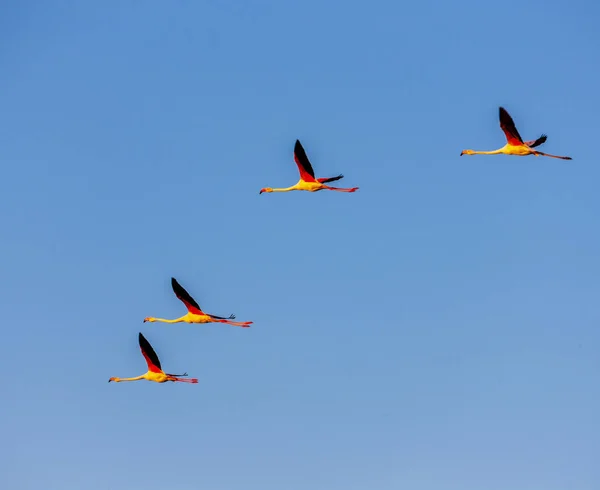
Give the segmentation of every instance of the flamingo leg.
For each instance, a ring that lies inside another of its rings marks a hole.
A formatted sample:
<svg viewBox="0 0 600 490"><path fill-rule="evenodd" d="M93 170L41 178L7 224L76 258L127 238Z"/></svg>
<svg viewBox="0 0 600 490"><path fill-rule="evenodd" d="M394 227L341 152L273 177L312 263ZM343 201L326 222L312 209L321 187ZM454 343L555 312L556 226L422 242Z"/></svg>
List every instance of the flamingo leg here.
<svg viewBox="0 0 600 490"><path fill-rule="evenodd" d="M537 151L535 151L536 156L540 155L554 158L566 160L572 160L572 158L571 157L563 156L558 156L550 154Z"/></svg>
<svg viewBox="0 0 600 490"><path fill-rule="evenodd" d="M221 323L230 324L228 325L243 327L248 327L254 322L235 322L227 320L221 319L219 320L215 320L216 322Z"/></svg>
<svg viewBox="0 0 600 490"><path fill-rule="evenodd" d="M342 192L354 192L359 189L358 187L348 188L340 188L323 185L324 189Z"/></svg>
<svg viewBox="0 0 600 490"><path fill-rule="evenodd" d="M199 383L197 378L190 378L188 379L184 378L180 378L174 377L169 380L176 382L183 382L195 384Z"/></svg>

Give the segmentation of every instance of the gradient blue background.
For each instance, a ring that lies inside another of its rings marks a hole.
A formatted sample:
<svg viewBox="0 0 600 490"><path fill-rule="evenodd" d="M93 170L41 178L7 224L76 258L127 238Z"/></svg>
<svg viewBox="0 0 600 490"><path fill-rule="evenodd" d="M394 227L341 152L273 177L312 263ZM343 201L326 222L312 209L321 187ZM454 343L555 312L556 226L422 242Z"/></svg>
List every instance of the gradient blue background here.
<svg viewBox="0 0 600 490"><path fill-rule="evenodd" d="M593 1L325 2L314 0L87 2L3 2L0 18L1 304L0 487L11 490L197 490L397 490L597 490L600 486L600 261L598 140L600 7ZM573 156L572 162L530 157L458 157L463 148L493 150L506 143L498 123L498 105L507 107L524 139L550 135L542 151ZM296 137L302 141L319 176L346 175L339 185L361 187L356 194L323 193L257 194L261 186L286 187L298 181L291 151ZM256 322L250 330L218 325L142 324L144 316L178 317L186 311L169 288L174 275L208 312ZM200 384L107 383L109 376L137 376L147 370L136 340L141 330L154 346L166 370L200 377Z"/></svg>

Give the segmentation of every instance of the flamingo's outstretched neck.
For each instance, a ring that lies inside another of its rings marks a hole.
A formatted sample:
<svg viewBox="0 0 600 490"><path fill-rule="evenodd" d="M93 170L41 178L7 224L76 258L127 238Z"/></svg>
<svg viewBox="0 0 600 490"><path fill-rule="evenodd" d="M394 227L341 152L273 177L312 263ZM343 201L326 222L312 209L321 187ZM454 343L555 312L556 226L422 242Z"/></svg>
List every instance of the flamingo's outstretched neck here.
<svg viewBox="0 0 600 490"><path fill-rule="evenodd" d="M144 318L144 322L155 322L174 323L183 322L185 317L186 316L175 319L167 319L151 317Z"/></svg>
<svg viewBox="0 0 600 490"><path fill-rule="evenodd" d="M141 375L141 376L130 378L122 378L114 377L109 379L109 382L114 381L114 382L131 381L135 381L143 379L145 379L145 375Z"/></svg>
<svg viewBox="0 0 600 490"><path fill-rule="evenodd" d="M476 151L474 152L475 154L488 155L502 154L502 152L499 148L499 150L489 151Z"/></svg>
<svg viewBox="0 0 600 490"><path fill-rule="evenodd" d="M463 150L465 151L461 152L461 156L464 155L472 155L476 154L485 155L492 155L501 154L503 153L502 149L497 149L499 150L489 151L468 150Z"/></svg>

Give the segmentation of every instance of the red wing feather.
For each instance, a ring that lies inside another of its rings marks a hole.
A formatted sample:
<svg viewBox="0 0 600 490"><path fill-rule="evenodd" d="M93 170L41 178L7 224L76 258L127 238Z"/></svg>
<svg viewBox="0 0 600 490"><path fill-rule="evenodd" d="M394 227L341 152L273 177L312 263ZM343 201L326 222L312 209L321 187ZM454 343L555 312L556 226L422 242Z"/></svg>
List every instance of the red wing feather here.
<svg viewBox="0 0 600 490"><path fill-rule="evenodd" d="M203 315L203 312L197 303L182 286L178 283L176 279L172 277L171 282L173 290L176 295L185 305L189 312L194 314Z"/></svg>
<svg viewBox="0 0 600 490"><path fill-rule="evenodd" d="M500 106L499 110L500 124L501 128L504 132L506 137L509 144L515 146L520 146L524 144L522 139L520 135L517 130L513 120L506 110Z"/></svg>
<svg viewBox="0 0 600 490"><path fill-rule="evenodd" d="M294 151L294 159L298 167L300 174L302 180L306 182L316 182L315 178L314 171L308 158L299 140L296 140Z"/></svg>
<svg viewBox="0 0 600 490"><path fill-rule="evenodd" d="M161 365L157 355L154 350L150 344L142 334L140 331L139 336L139 344L143 355L147 363L149 371L157 373L162 373Z"/></svg>

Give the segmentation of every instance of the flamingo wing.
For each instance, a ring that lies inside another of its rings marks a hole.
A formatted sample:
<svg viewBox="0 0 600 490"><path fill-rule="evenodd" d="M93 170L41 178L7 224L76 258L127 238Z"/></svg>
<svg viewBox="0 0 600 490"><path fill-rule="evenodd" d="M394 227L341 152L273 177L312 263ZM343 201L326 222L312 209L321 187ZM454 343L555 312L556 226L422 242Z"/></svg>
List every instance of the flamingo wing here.
<svg viewBox="0 0 600 490"><path fill-rule="evenodd" d="M189 312L194 314L203 315L203 312L197 303L182 286L178 283L176 279L172 277L171 280L172 287L174 292L178 298L180 300L184 303Z"/></svg>
<svg viewBox="0 0 600 490"><path fill-rule="evenodd" d="M209 314L210 317L215 319L226 320L231 320L236 318L237 317L233 314L232 314L228 317L227 318L215 315Z"/></svg>
<svg viewBox="0 0 600 490"><path fill-rule="evenodd" d="M156 353L150 344L140 331L139 336L139 344L143 355L147 363L149 371L157 373L162 373L162 370L160 362Z"/></svg>
<svg viewBox="0 0 600 490"><path fill-rule="evenodd" d="M521 146L524 144L522 139L520 135L517 130L513 120L507 111L501 106L499 109L500 124L501 128L505 134L507 141L510 145L517 146Z"/></svg>
<svg viewBox="0 0 600 490"><path fill-rule="evenodd" d="M525 144L531 148L533 148L539 146L544 143L547 139L547 135L543 134L540 137L535 140L525 142Z"/></svg>
<svg viewBox="0 0 600 490"><path fill-rule="evenodd" d="M339 176L328 178L318 178L317 181L321 183L326 183L335 181L339 180L343 178L343 176L342 174L338 175Z"/></svg>
<svg viewBox="0 0 600 490"><path fill-rule="evenodd" d="M302 180L306 182L314 182L316 181L313 168L299 140L296 140L294 151L294 159L298 167L300 175Z"/></svg>

